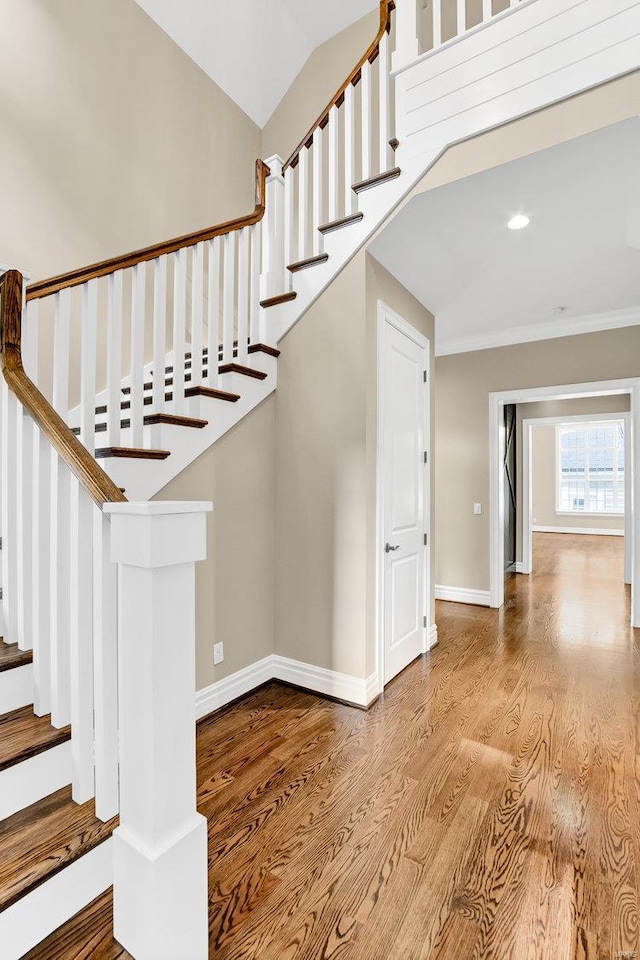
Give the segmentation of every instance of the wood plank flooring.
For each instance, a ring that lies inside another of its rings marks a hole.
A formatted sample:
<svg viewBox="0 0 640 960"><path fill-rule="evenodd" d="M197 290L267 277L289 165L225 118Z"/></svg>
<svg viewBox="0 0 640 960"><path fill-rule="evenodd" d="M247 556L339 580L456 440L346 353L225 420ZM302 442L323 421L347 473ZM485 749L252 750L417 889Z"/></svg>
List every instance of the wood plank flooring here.
<svg viewBox="0 0 640 960"><path fill-rule="evenodd" d="M272 684L199 726L199 807L209 820L210 956L219 960L566 960L611 960L640 954L640 632L628 628L629 591L622 583L622 538L536 534L532 577L511 576L504 608L499 611L448 603L438 603L439 646L388 685L384 697L366 713ZM27 956L31 960L113 960L128 956L110 935L111 903L108 893Z"/></svg>

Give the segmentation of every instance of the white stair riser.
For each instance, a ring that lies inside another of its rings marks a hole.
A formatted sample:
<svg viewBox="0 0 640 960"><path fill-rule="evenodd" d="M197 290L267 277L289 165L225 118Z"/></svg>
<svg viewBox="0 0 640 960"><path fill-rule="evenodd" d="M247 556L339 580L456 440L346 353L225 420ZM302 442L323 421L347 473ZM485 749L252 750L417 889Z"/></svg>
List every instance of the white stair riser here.
<svg viewBox="0 0 640 960"><path fill-rule="evenodd" d="M111 886L113 877L112 850L112 840L108 839L52 877L0 914L0 955L3 960L18 960L60 926L81 910Z"/></svg>
<svg viewBox="0 0 640 960"><path fill-rule="evenodd" d="M71 753L71 745L69 741L51 748L0 772L0 821L44 798L71 783L72 776Z"/></svg>
<svg viewBox="0 0 640 960"><path fill-rule="evenodd" d="M15 710L33 703L33 664L27 664L0 673L0 715Z"/></svg>

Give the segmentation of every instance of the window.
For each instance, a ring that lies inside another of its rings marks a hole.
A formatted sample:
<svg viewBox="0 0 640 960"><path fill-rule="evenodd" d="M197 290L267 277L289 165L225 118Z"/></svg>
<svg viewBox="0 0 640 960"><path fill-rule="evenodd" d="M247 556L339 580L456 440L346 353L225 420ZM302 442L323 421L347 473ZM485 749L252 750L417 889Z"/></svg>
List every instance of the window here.
<svg viewBox="0 0 640 960"><path fill-rule="evenodd" d="M558 475L557 479L556 510L561 513L624 514L624 420L561 424L556 427Z"/></svg>

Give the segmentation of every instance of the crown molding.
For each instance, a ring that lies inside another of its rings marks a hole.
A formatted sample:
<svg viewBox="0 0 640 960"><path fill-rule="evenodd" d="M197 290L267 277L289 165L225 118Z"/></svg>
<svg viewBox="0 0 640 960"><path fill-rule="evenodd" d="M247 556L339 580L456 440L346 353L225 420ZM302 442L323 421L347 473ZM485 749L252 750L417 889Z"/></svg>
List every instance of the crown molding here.
<svg viewBox="0 0 640 960"><path fill-rule="evenodd" d="M632 326L640 324L640 305L608 313L584 315L563 320L549 321L464 337L447 339L438 338L436 317L435 356L444 356L548 339L552 339Z"/></svg>

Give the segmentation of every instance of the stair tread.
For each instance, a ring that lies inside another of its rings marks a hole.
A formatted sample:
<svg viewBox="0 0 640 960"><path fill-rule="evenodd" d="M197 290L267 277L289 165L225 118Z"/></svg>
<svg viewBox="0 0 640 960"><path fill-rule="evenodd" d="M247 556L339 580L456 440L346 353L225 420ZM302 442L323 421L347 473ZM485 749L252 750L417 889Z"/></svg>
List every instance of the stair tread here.
<svg viewBox="0 0 640 960"><path fill-rule="evenodd" d="M185 396L189 398L197 396L203 396L208 398L224 400L230 402L236 402L240 399L240 395L201 385L188 388L185 392Z"/></svg>
<svg viewBox="0 0 640 960"><path fill-rule="evenodd" d="M263 308L267 308L294 300L297 296L297 292L291 291L292 292L285 293L260 301L260 306Z"/></svg>
<svg viewBox="0 0 640 960"><path fill-rule="evenodd" d="M362 221L364 217L363 212L358 212L333 221L328 222L318 227L319 232L323 234L331 233L332 232Z"/></svg>
<svg viewBox="0 0 640 960"><path fill-rule="evenodd" d="M113 938L113 895L111 887L82 910L25 955L21 960L69 960L69 949L76 951L78 944L82 943L82 953L73 952L74 960L133 960L133 957Z"/></svg>
<svg viewBox="0 0 640 960"><path fill-rule="evenodd" d="M229 372L244 375L256 379L263 380L267 378L267 373L240 364L235 362L223 364L219 367L219 373L225 373Z"/></svg>
<svg viewBox="0 0 640 960"><path fill-rule="evenodd" d="M376 175L353 185L352 189L355 193L359 193L397 178L401 175L401 168L396 167Z"/></svg>
<svg viewBox="0 0 640 960"><path fill-rule="evenodd" d="M198 429L202 429L208 425L208 421L204 419L161 413L144 415L143 422L144 426L163 425L171 425L180 426ZM95 424L95 433L107 432L107 422ZM120 421L120 428L124 430L131 428L131 420L128 418ZM77 427L71 429L75 435L79 436L81 428Z"/></svg>
<svg viewBox="0 0 640 960"><path fill-rule="evenodd" d="M69 740L71 735L70 727L54 728L51 724L49 716L37 718L31 706L26 706L0 716L0 771L4 770ZM0 897L3 885L0 881ZM2 858L0 853L0 873Z"/></svg>
<svg viewBox="0 0 640 960"><path fill-rule="evenodd" d="M151 449L110 446L112 447L97 448L94 455L96 459L102 459L111 457L121 459L137 459L160 460L167 459L170 455L170 451L158 449Z"/></svg>
<svg viewBox="0 0 640 960"><path fill-rule="evenodd" d="M287 270L293 273L327 262L329 258L328 253L323 253L292 263L287 266Z"/></svg>
<svg viewBox="0 0 640 960"><path fill-rule="evenodd" d="M0 913L66 867L110 837L118 822L117 817L104 824L95 817L93 800L81 805L72 802L71 787L64 788L3 820L0 824Z"/></svg>
<svg viewBox="0 0 640 960"><path fill-rule="evenodd" d="M0 673L11 669L31 663L33 658L31 651L23 651L18 648L17 644L6 644L0 637Z"/></svg>

